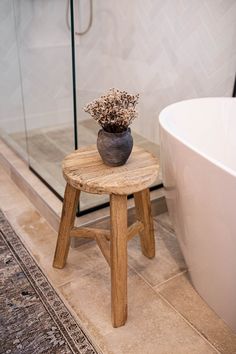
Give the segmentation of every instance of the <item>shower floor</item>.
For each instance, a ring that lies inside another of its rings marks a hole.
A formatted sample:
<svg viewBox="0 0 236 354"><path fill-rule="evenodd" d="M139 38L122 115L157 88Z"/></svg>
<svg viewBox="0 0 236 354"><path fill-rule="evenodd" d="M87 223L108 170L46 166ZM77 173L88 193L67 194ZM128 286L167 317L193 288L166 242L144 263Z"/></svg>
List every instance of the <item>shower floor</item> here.
<svg viewBox="0 0 236 354"><path fill-rule="evenodd" d="M73 127L68 125L62 125L55 127L51 127L29 130L27 136L27 147L30 165L59 195L64 196L65 181L62 175L61 168L61 162L65 156L74 150L74 136ZM98 128L99 128L95 121L91 120L85 120L78 123L78 145L79 147L96 143ZM81 193L80 209L83 210L102 204L108 201L108 196L103 195L99 196L85 193ZM152 153L159 158L159 146L149 141L140 135L132 131L132 135L134 139L134 143L144 148ZM26 144L25 137L25 133L20 132L9 135L10 137L20 148L25 149ZM155 184L160 183L160 180L156 180Z"/></svg>

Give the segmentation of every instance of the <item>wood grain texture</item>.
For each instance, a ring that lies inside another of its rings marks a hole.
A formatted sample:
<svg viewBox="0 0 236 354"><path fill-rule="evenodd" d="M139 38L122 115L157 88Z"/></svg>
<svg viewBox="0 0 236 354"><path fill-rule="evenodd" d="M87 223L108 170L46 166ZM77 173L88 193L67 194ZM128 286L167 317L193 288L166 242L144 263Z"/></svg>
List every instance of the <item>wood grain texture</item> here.
<svg viewBox="0 0 236 354"><path fill-rule="evenodd" d="M109 266L110 264L110 243L104 235L98 235L100 236L96 237L96 241L102 253L108 264Z"/></svg>
<svg viewBox="0 0 236 354"><path fill-rule="evenodd" d="M110 259L111 271L111 293L112 321L113 327L119 327L125 324L127 317L127 229L127 197L125 196L116 195L112 194L110 197L111 219L111 255Z"/></svg>
<svg viewBox="0 0 236 354"><path fill-rule="evenodd" d="M139 233L144 230L144 226L142 222L140 221L136 221L136 222L129 226L128 229L127 239L129 240L131 239Z"/></svg>
<svg viewBox="0 0 236 354"><path fill-rule="evenodd" d="M73 237L84 238L88 238L95 239L101 235L101 236L105 236L109 241L110 237L110 231L105 229L92 228L88 227L73 227L70 233L70 236Z"/></svg>
<svg viewBox="0 0 236 354"><path fill-rule="evenodd" d="M69 249L70 239L70 233L74 223L76 211L78 204L80 192L79 190L74 188L69 184L67 183L64 196L63 206L60 224L58 235L57 243L53 263L53 267L62 269L65 265Z"/></svg>
<svg viewBox="0 0 236 354"><path fill-rule="evenodd" d="M136 209L137 219L143 223L144 229L140 231L140 235L142 252L145 256L149 258L153 258L155 255L155 245L154 230L153 221L151 213L151 208L150 195L149 188L134 194L135 204Z"/></svg>
<svg viewBox="0 0 236 354"><path fill-rule="evenodd" d="M95 145L91 145L77 150L69 155L64 159L62 164L63 174L66 181L74 187L89 193L102 194L110 194L127 195L144 189L150 186L155 180L157 178L159 166L157 158L142 148L135 145L128 161L125 165L117 167L111 167L104 164L99 154Z"/></svg>

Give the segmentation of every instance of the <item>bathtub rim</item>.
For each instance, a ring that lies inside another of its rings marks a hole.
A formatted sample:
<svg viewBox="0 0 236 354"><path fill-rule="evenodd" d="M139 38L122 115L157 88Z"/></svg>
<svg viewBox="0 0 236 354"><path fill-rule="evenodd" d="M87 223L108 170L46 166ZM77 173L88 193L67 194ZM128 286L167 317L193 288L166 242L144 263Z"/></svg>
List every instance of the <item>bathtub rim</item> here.
<svg viewBox="0 0 236 354"><path fill-rule="evenodd" d="M234 97L205 97L201 98L195 98L183 100L173 103L167 106L163 109L161 111L159 115L159 126L169 134L175 139L197 154L204 158L222 170L228 173L234 177L236 177L236 172L232 168L228 167L219 161L211 157L205 153L196 148L191 144L175 132L172 131L168 125L167 120L165 116L168 111L174 107L180 105L182 105L187 102L189 103L195 101L208 101L212 100L232 101L232 100L236 102L236 98Z"/></svg>

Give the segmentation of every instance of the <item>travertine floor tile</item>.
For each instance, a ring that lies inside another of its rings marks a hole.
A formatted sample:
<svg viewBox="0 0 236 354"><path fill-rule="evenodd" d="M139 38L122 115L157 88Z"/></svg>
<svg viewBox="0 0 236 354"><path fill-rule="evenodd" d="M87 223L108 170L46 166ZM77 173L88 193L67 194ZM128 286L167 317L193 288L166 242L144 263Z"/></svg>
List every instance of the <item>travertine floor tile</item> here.
<svg viewBox="0 0 236 354"><path fill-rule="evenodd" d="M129 261L132 266L129 271L128 288L129 314L126 326L116 329L112 329L110 314L110 270L95 243L91 242L83 245L76 249L70 249L67 265L63 270L52 269L52 262L57 237L56 233L9 178L0 167L0 206L27 247L66 303L72 307L85 328L92 336L93 340L102 348L105 354L134 354L173 354L204 354L217 352L204 337L205 336L224 353L233 353L235 343L234 339L224 326L223 322L216 317L213 325L204 317L209 309L204 302L204 306L196 300L194 306L195 310L191 312L192 306L179 305L181 297L194 298L192 294L186 286L179 285L171 290L167 287L181 276L168 281L154 290L147 284L156 285L185 269L185 265L175 237L171 230L155 223L155 227L157 235L157 248L156 259L152 260L147 259L141 255L138 238L131 240L129 247ZM178 311L192 323L200 331L197 331L184 320ZM177 308L177 312L163 300L163 295ZM202 325L201 319L209 325ZM161 292L162 299L158 293L159 288ZM199 322L193 322L198 320L194 317L199 317ZM202 332L203 336L198 334ZM187 317L190 312L191 316Z"/></svg>
<svg viewBox="0 0 236 354"><path fill-rule="evenodd" d="M148 282L152 286L159 284L180 273L186 270L186 266L176 238L173 232L167 229L160 224L154 221L155 236L156 242L156 257L151 260L142 255L139 237L137 236L128 242L128 247L129 265ZM110 225L108 220L96 223L96 227L104 228L108 228ZM168 215L164 214L166 219L168 220Z"/></svg>
<svg viewBox="0 0 236 354"><path fill-rule="evenodd" d="M60 292L80 318L92 334L98 334L99 336L103 336L111 331L110 308L110 273L108 265L98 269L95 266L92 272L86 274L82 277L75 278L70 282L59 287Z"/></svg>
<svg viewBox="0 0 236 354"><path fill-rule="evenodd" d="M28 209L20 213L18 212L16 217L16 210L13 209L5 213L14 228L28 249L35 258L40 266L53 283L55 286L60 285L73 279L76 277L80 277L89 272L93 271L94 267L99 268L106 266L106 262L95 242L90 242L75 249L70 248L67 263L64 269L59 270L52 267L53 258L56 245L57 234L33 207L29 204Z"/></svg>
<svg viewBox="0 0 236 354"><path fill-rule="evenodd" d="M29 200L25 199L22 200L22 195L21 191L17 188L16 189L15 185L10 179L4 169L0 166L0 186L1 184L0 193L0 208L4 211L12 209L17 207L21 209L23 209L28 206L28 201Z"/></svg>
<svg viewBox="0 0 236 354"><path fill-rule="evenodd" d="M229 354L236 353L236 335L231 330L209 307L193 288L187 275L186 274L177 277L159 287L156 288L157 293L158 292L170 302L176 309L179 312L200 332L222 353Z"/></svg>
<svg viewBox="0 0 236 354"><path fill-rule="evenodd" d="M139 238L136 237L129 241L129 263L135 270L138 273L144 277L147 282L152 286L154 286L163 282L179 273L183 272L187 268L185 263L176 238L174 234L155 221L154 222L155 231L156 251L156 255L154 259L149 259L142 255Z"/></svg>
<svg viewBox="0 0 236 354"><path fill-rule="evenodd" d="M128 280L128 320L125 326L115 329L111 326L110 309L110 273L108 267L98 270L95 267L94 271L86 275L60 287L60 291L92 334L96 335L99 345L105 347L104 353L111 352L122 354L142 354L147 353L152 354L165 354L177 353L200 354L215 353L216 351L201 337L174 311L134 272L130 270Z"/></svg>
<svg viewBox="0 0 236 354"><path fill-rule="evenodd" d="M154 218L158 223L159 224L160 224L166 228L171 232L173 232L174 231L172 223L169 216L168 212L167 212L160 214L154 217Z"/></svg>

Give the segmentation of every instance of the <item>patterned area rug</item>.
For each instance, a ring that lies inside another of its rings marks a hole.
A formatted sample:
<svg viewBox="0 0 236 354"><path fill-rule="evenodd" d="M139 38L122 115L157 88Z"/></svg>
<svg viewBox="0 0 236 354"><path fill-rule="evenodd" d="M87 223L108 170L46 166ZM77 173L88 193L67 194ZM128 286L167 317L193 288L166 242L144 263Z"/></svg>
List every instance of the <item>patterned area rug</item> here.
<svg viewBox="0 0 236 354"><path fill-rule="evenodd" d="M59 354L70 353L93 354L98 353L95 349L88 338L73 317L24 246L0 210L0 344L0 353L8 354L25 353L23 354L55 353Z"/></svg>

